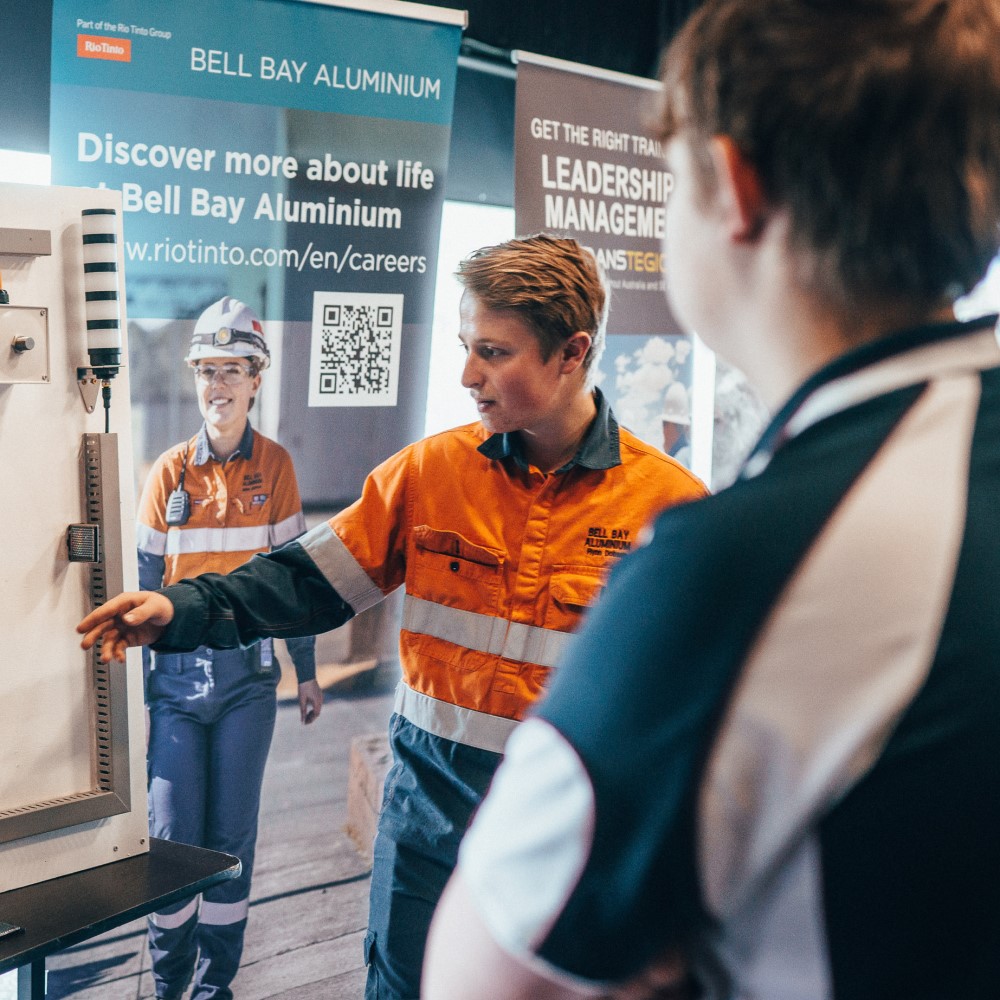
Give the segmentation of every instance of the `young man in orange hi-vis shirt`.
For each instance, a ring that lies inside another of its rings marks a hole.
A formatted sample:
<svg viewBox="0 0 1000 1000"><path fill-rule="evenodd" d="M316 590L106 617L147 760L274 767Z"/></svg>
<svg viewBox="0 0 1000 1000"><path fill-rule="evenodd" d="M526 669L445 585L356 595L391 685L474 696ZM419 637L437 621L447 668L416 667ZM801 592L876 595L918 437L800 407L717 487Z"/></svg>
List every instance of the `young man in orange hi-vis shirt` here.
<svg viewBox="0 0 1000 1000"><path fill-rule="evenodd" d="M230 574L186 581L156 594L123 594L89 615L80 625L86 647L103 639L103 659L123 658L126 645L155 642L157 649L185 649L200 642L229 647L265 636L300 636L336 627L402 585L406 593L400 645L403 672L389 729L395 762L388 775L375 845L366 954L369 1000L417 996L429 918L456 860L459 841L500 761L506 739L540 692L586 608L597 597L608 567L632 547L643 528L662 508L704 496L704 485L678 463L620 428L592 378L604 343L605 287L594 257L573 240L538 235L481 250L461 263L460 339L468 355L461 380L475 401L481 420L408 446L370 473L359 501L282 550L258 558Z"/></svg>

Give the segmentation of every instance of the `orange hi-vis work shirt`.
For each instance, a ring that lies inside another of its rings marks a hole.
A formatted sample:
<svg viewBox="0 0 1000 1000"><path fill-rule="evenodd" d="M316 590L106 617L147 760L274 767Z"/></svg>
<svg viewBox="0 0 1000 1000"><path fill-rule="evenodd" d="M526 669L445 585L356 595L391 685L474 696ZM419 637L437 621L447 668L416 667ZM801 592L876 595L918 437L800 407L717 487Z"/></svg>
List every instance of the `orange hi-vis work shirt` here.
<svg viewBox="0 0 1000 1000"><path fill-rule="evenodd" d="M283 447L254 431L248 423L236 454L223 463L211 456L204 428L187 442L173 447L158 458L150 471L139 505L136 542L140 551L164 559L163 586L207 572L227 573L248 561L253 555L271 550L301 535L306 530L292 460ZM168 525L165 518L169 494L178 487L187 455L184 487L190 495L190 517L184 525Z"/></svg>
<svg viewBox="0 0 1000 1000"><path fill-rule="evenodd" d="M505 435L490 436L479 422L432 436L402 450L370 473L360 500L299 540L328 582L359 613L401 585L406 586L400 647L403 674L394 711L429 733L471 746L500 753L509 734L541 691L587 607L595 599L611 566L638 544L643 529L663 508L706 495L705 486L683 466L618 426L600 395L598 417L575 460L559 472L545 474L517 459Z"/></svg>

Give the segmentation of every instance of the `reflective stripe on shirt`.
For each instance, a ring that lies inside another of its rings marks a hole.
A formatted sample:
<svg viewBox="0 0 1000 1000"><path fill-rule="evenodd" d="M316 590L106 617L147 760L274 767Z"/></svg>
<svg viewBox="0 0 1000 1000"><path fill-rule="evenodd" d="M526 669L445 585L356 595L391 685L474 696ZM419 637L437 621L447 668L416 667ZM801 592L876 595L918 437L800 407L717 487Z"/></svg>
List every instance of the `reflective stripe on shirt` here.
<svg viewBox="0 0 1000 1000"><path fill-rule="evenodd" d="M564 653L571 638L572 634L451 607L429 601L407 594L404 600L403 629L430 636L476 651L499 655L507 659L535 664L552 668Z"/></svg>
<svg viewBox="0 0 1000 1000"><path fill-rule="evenodd" d="M467 746L474 747L499 754L503 753L507 740L519 723L515 720L492 715L461 707L417 692L401 681L397 687L393 711L421 729L436 736Z"/></svg>
<svg viewBox="0 0 1000 1000"><path fill-rule="evenodd" d="M297 538L305 532L306 528L305 516L300 511L270 526L270 547L277 547Z"/></svg>
<svg viewBox="0 0 1000 1000"><path fill-rule="evenodd" d="M163 556L166 552L167 534L156 530L139 520L136 524L136 542L138 548L153 555Z"/></svg>
<svg viewBox="0 0 1000 1000"><path fill-rule="evenodd" d="M264 551L270 547L270 526L265 524L255 526L233 527L222 527L181 529L169 532L166 539L166 555L181 555L197 553L210 553L256 551Z"/></svg>
<svg viewBox="0 0 1000 1000"><path fill-rule="evenodd" d="M384 596L381 590L370 578L328 523L324 522L300 537L299 542L315 563L327 581L357 614L379 602Z"/></svg>
<svg viewBox="0 0 1000 1000"><path fill-rule="evenodd" d="M137 547L155 555L175 555L214 552L261 551L282 545L300 536L305 530L305 518L300 512L272 525L264 525L237 527L184 528L166 533L160 532L139 521L136 526Z"/></svg>

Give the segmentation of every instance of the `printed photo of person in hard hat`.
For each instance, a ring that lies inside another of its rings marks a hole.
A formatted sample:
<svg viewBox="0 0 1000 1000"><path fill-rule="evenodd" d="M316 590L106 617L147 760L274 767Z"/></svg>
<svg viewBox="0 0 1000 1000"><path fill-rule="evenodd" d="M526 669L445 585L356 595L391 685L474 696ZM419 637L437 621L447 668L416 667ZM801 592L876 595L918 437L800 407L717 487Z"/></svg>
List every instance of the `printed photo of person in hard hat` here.
<svg viewBox="0 0 1000 1000"><path fill-rule="evenodd" d="M143 651L146 702L149 714L148 770L150 831L153 836L229 853L242 859L241 877L206 890L202 897L169 905L149 918L149 949L157 998L179 998L194 977L193 999L232 995L228 988L239 967L248 912L262 780L276 719L276 690L280 669L269 638L241 648L222 650L202 645L189 653ZM203 423L193 436L166 450L152 465L139 505L136 531L141 589L150 590L207 572L225 573L301 535L306 527L292 460L283 447L253 429L248 418L271 358L261 322L253 309L227 294L207 307L196 320L185 357ZM315 678L315 639L311 636L286 640L297 678L301 721L313 723L322 709L322 692Z"/></svg>
<svg viewBox="0 0 1000 1000"><path fill-rule="evenodd" d="M691 460L690 433L690 406L687 388L681 382L674 382L666 390L661 417L663 440L662 448L668 454L689 468Z"/></svg>

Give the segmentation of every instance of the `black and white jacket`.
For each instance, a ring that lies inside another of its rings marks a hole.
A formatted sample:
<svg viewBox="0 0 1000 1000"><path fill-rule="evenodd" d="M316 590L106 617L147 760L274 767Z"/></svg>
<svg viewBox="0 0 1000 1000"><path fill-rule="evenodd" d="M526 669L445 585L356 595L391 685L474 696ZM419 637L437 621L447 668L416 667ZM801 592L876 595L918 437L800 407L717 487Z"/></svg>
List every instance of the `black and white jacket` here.
<svg viewBox="0 0 1000 1000"><path fill-rule="evenodd" d="M503 767L463 847L460 867L483 918L502 947L585 982L628 978L671 945L682 948L707 996L770 1000L993 1000L1000 990L1000 361L993 318L906 331L846 355L809 380L774 419L734 485L716 496L665 512L649 544L622 561L534 716L512 736Z"/></svg>

